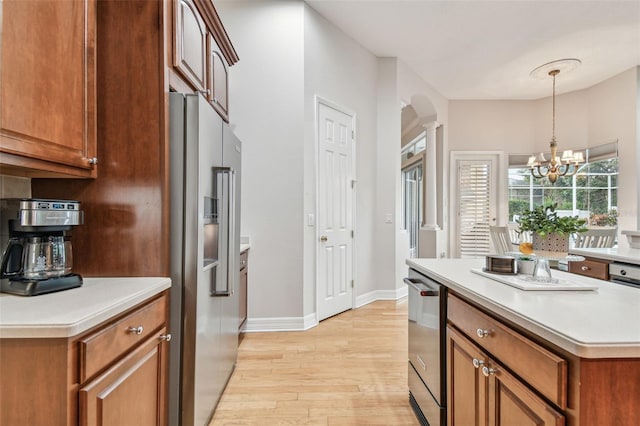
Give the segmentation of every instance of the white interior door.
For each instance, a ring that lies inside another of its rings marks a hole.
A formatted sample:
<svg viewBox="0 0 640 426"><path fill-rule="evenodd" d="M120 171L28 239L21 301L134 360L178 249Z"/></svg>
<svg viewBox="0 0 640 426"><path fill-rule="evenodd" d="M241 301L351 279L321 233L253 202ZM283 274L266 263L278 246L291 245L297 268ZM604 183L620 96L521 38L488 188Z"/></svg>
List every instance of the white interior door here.
<svg viewBox="0 0 640 426"><path fill-rule="evenodd" d="M490 253L490 237L489 226L497 225L499 196L501 189L499 182L500 155L485 153L466 153L462 154L454 154L452 172L456 174L452 180L455 184L453 193L455 202L455 233L453 237L454 257L469 258L482 257Z"/></svg>
<svg viewBox="0 0 640 426"><path fill-rule="evenodd" d="M318 321L322 320L351 308L353 304L353 290L352 286L353 272L353 190L352 186L353 174L353 117L319 101L317 122L319 151L318 156L318 197L317 220L318 237L317 248L317 297Z"/></svg>

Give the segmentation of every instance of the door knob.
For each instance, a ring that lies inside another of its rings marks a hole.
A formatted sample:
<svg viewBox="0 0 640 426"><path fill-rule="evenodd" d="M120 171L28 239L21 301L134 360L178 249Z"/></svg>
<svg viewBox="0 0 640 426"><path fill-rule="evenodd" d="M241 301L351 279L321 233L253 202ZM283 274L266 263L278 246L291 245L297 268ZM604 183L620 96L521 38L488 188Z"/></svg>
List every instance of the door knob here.
<svg viewBox="0 0 640 426"><path fill-rule="evenodd" d="M321 242L326 242L328 240L327 236L321 236L320 239Z"/></svg>

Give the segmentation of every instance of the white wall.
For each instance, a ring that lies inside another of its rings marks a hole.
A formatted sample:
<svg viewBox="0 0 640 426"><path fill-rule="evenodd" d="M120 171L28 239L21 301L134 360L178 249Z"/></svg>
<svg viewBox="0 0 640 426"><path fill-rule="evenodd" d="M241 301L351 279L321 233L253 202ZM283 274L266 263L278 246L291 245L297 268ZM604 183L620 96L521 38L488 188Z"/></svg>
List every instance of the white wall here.
<svg viewBox="0 0 640 426"><path fill-rule="evenodd" d="M560 150L594 146L617 140L619 148L619 180L618 205L620 214L619 229L638 229L638 170L640 166L637 129L638 111L638 68L633 68L590 88L556 96L556 136ZM547 151L551 135L551 97L530 101L449 101L449 150L500 150L507 153L520 154ZM625 246L627 240L620 238L620 245Z"/></svg>
<svg viewBox="0 0 640 426"><path fill-rule="evenodd" d="M378 229L394 229L399 207L397 190L381 191L391 197L379 206L379 170L389 175L397 175L393 185L399 184L400 110L396 92L393 96L393 118L377 119L381 104L378 99L379 60L302 2L280 1L217 1L216 6L241 60L230 69L230 116L237 135L243 141L242 234L251 237L249 292L249 320L300 318L307 320L316 310L316 228L306 224L307 214L316 214L316 182L315 97L319 96L354 113L356 118L356 227L354 269L357 297L364 298L381 290L395 290L395 233L380 235ZM384 139L384 144L392 147L393 157L381 152L378 131L390 119L393 137ZM394 224L386 225L380 210L394 215Z"/></svg>
<svg viewBox="0 0 640 426"><path fill-rule="evenodd" d="M427 250L438 255L448 252L448 237L449 219L448 210L449 200L447 195L449 191L448 182L449 167L448 160L449 101L421 78L403 62L399 60L398 67L398 88L400 100L405 103L409 103L416 108L416 112L421 116L420 121L424 124L435 121L441 124L437 131L436 175L437 195L437 210L438 224L443 231L423 233L420 234L438 240L429 242ZM419 245L427 249L426 242L422 241ZM425 108L425 104L430 104L432 110ZM418 135L413 131L414 136Z"/></svg>
<svg viewBox="0 0 640 426"><path fill-rule="evenodd" d="M375 164L376 170L376 213L374 230L375 234L374 242L377 248L375 256L375 265L377 272L377 281L381 284L393 283L392 289L399 288L398 278L396 269L397 263L396 259L398 242L397 237L402 225L401 214L400 191L401 164L400 153L401 124L401 106L398 88L398 63L396 58L380 58L378 64L377 123L377 144ZM408 244L404 253L408 253ZM392 219L388 223L386 217Z"/></svg>
<svg viewBox="0 0 640 426"><path fill-rule="evenodd" d="M617 139L619 152L618 226L619 230L638 230L638 204L640 197L640 186L638 186L638 178L640 167L638 160L638 152L640 148L638 137L637 117L640 112L637 107L638 87L638 73L640 67L636 67L593 86L587 92L587 103L589 108L588 119L588 146L593 146ZM627 238L619 238L619 246L627 246Z"/></svg>
<svg viewBox="0 0 640 426"><path fill-rule="evenodd" d="M356 199L354 277L356 282L355 293L357 297L375 291L378 283L373 258L378 246L374 242L374 224L377 219L374 215L376 187L374 162L376 145L376 108L377 58L348 37L311 8L306 5L304 25L304 53L305 75L304 100L305 122L304 155L304 214L316 214L316 160L317 152L315 122L315 96L319 96L355 114L356 120ZM315 227L305 226L304 231L304 313L308 314L316 311L315 288L316 270L315 265L317 241Z"/></svg>
<svg viewBox="0 0 640 426"><path fill-rule="evenodd" d="M528 153L540 148L536 148L536 124L534 120L536 109L534 101L449 101L449 142L448 146L451 151L470 150L478 151L485 150L501 150L514 153ZM550 137L545 139L547 145Z"/></svg>
<svg viewBox="0 0 640 426"><path fill-rule="evenodd" d="M303 2L275 1L265 2L216 2L216 7L241 60L230 69L230 119L237 135L243 141L242 168L242 234L251 237L248 313L250 318L299 317L303 315L302 301L303 295L303 204L304 108L304 47Z"/></svg>

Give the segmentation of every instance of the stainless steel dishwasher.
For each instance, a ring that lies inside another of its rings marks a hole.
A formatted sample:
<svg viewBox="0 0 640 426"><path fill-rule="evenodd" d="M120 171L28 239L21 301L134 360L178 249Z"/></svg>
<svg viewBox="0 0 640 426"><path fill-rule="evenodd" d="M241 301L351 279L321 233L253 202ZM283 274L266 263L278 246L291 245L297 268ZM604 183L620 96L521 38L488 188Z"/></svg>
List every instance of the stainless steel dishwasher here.
<svg viewBox="0 0 640 426"><path fill-rule="evenodd" d="M447 288L417 271L410 269L408 278L403 279L408 286L408 355L409 359L408 372L409 398L415 413L422 425L437 426L446 426L446 318Z"/></svg>

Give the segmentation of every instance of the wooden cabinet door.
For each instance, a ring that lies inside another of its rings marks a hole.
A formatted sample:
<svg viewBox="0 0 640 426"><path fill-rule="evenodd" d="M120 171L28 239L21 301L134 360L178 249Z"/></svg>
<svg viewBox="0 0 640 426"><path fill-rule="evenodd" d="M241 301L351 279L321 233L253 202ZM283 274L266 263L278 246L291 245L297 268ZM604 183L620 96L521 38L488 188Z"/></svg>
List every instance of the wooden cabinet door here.
<svg viewBox="0 0 640 426"><path fill-rule="evenodd" d="M447 327L447 360L448 392L448 426L485 426L487 422L487 397L488 381L482 374L481 370L489 358L467 339L451 327Z"/></svg>
<svg viewBox="0 0 640 426"><path fill-rule="evenodd" d="M0 161L3 173L33 176L63 176L96 177L94 158L97 154L96 129L96 0L45 1L4 0L0 5L1 11L2 45L0 51Z"/></svg>
<svg viewBox="0 0 640 426"><path fill-rule="evenodd" d="M248 255L246 251L240 255L240 263L241 267L239 277L239 282L238 297L240 306L239 311L239 329L242 329L247 319L248 286L248 267L247 263L248 259Z"/></svg>
<svg viewBox="0 0 640 426"><path fill-rule="evenodd" d="M124 425L151 426L165 425L166 421L166 377L167 357L166 344L158 337L167 332L164 328L158 334L150 339L104 373L81 388L79 392L80 406L80 426L120 426Z"/></svg>
<svg viewBox="0 0 640 426"><path fill-rule="evenodd" d="M195 90L204 92L206 87L207 70L207 32L206 27L192 0L175 0L174 17L174 66L187 81L192 85Z"/></svg>
<svg viewBox="0 0 640 426"><path fill-rule="evenodd" d="M489 426L509 426L513 425L524 426L562 426L566 423L564 416L548 404L496 362L491 362L489 366L489 391L488 395L489 411Z"/></svg>
<svg viewBox="0 0 640 426"><path fill-rule="evenodd" d="M213 37L209 33L209 78L210 102L223 119L228 122L228 67L219 47Z"/></svg>

